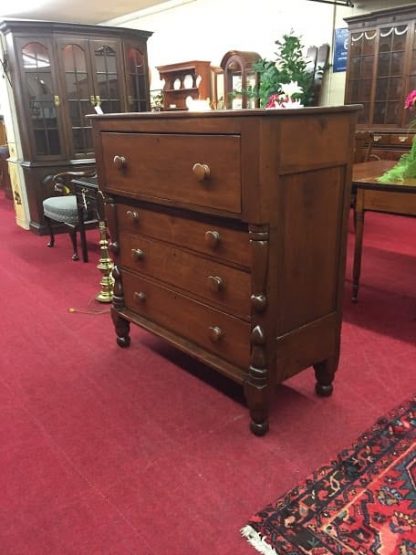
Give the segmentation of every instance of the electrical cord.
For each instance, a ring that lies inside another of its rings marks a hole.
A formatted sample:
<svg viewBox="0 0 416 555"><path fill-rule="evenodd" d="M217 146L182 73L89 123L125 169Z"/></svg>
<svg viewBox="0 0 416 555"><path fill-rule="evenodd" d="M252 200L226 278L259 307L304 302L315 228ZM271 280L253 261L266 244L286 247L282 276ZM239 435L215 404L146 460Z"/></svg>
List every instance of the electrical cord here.
<svg viewBox="0 0 416 555"><path fill-rule="evenodd" d="M110 307L103 310L84 309L82 308L69 307L68 310L69 313L79 313L93 315L97 315L106 314L110 313L111 308ZM96 300L94 295L89 301L88 300L87 307L89 306Z"/></svg>

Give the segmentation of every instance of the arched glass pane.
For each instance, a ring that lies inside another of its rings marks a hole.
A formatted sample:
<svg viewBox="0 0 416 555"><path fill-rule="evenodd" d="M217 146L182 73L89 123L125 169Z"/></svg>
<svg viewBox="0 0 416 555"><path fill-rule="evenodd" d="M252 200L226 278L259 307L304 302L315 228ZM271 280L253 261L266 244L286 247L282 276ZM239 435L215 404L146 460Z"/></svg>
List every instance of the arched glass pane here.
<svg viewBox="0 0 416 555"><path fill-rule="evenodd" d="M22 49L22 54L24 69L41 69L50 68L50 60L48 50L45 46L39 43L35 42L26 44Z"/></svg>
<svg viewBox="0 0 416 555"><path fill-rule="evenodd" d="M145 59L143 53L139 50L135 48L129 48L127 54L127 75L129 94L128 98L130 111L146 111L147 107L146 96L145 65Z"/></svg>
<svg viewBox="0 0 416 555"><path fill-rule="evenodd" d="M58 155L61 149L59 137L58 122L55 103L55 94L52 77L49 51L45 45L38 42L31 42L23 46L21 51L26 83L26 87L28 92L28 107L35 141L34 142L35 156L45 156Z"/></svg>
<svg viewBox="0 0 416 555"><path fill-rule="evenodd" d="M96 81L98 85L98 89L99 103L104 113L116 113L121 111L121 96L117 63L117 53L111 46L103 44L94 48L94 57L95 63Z"/></svg>
<svg viewBox="0 0 416 555"><path fill-rule="evenodd" d="M85 51L79 44L67 44L62 50L68 106L68 113L71 125L72 141L74 152L76 157L85 157L92 154L92 138L90 121L84 115L89 114L93 111L91 103L91 94L88 76L87 63L87 56Z"/></svg>

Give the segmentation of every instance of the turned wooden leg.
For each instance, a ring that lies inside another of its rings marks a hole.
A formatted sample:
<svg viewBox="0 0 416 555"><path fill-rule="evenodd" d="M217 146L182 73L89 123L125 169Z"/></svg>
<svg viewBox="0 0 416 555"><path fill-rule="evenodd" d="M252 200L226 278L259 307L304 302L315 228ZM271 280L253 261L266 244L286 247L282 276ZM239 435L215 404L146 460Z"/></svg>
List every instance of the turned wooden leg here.
<svg viewBox="0 0 416 555"><path fill-rule="evenodd" d="M117 337L117 344L121 347L125 348L129 346L131 341L129 336L130 328L130 322L119 315L116 310L112 309L111 314Z"/></svg>
<svg viewBox="0 0 416 555"><path fill-rule="evenodd" d="M250 375L249 380L245 385L245 393L250 415L250 429L252 433L258 436L262 436L266 434L269 429L268 415L269 405L269 389L267 385L257 385L253 382L257 381L254 374L259 373L258 380L260 382L264 381L262 376L263 370L256 369L250 367Z"/></svg>
<svg viewBox="0 0 416 555"><path fill-rule="evenodd" d="M253 433L258 436L265 435L269 428L268 416L270 392L265 349L266 341L263 330L260 326L255 326L251 333L251 342L252 346L251 361L248 373L248 378L245 384L245 393L250 413L251 422L250 423L250 428Z"/></svg>
<svg viewBox="0 0 416 555"><path fill-rule="evenodd" d="M79 260L77 245L77 236L76 231L75 229L71 229L69 232L69 234L73 248L73 251L72 260L75 261Z"/></svg>
<svg viewBox="0 0 416 555"><path fill-rule="evenodd" d="M50 237L49 241L47 246L50 248L54 247L55 241L54 233L52 223L49 217L45 216L45 220Z"/></svg>
<svg viewBox="0 0 416 555"><path fill-rule="evenodd" d="M313 365L317 382L315 388L316 393L320 396L325 397L330 396L333 391L333 386L332 384L338 365L339 356L334 356Z"/></svg>
<svg viewBox="0 0 416 555"><path fill-rule="evenodd" d="M355 230L355 245L354 250L353 273L352 296L352 301L357 303L358 299L359 284L361 269L362 246L363 240L364 218L363 201L362 196L363 192L360 190L357 192L356 207L354 214Z"/></svg>

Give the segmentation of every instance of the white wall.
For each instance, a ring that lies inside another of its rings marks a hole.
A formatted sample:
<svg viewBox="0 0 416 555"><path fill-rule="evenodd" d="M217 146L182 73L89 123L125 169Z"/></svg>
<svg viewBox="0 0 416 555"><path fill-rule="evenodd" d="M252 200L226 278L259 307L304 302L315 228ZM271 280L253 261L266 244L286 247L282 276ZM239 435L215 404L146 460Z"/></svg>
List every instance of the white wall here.
<svg viewBox="0 0 416 555"><path fill-rule="evenodd" d="M169 0L157 6L106 22L109 25L116 25L153 31L154 35L148 41L149 60L151 75L151 89L160 89L161 85L156 66L192 60L207 60L219 67L223 55L230 50L257 51L261 56L273 59L275 42L292 29L301 36L305 46L327 43L332 47L333 29L339 27L346 27L344 17L385 8L391 8L396 0L355 0L355 8L349 8L305 0L217 0ZM334 74L329 70L324 83L323 104L344 104L345 73L341 72ZM398 0L397 5L413 4L415 0Z"/></svg>
<svg viewBox="0 0 416 555"><path fill-rule="evenodd" d="M144 10L123 18L119 18L105 23L153 31L154 35L148 40L149 62L151 69L151 89L160 88L160 80L155 66L191 60L207 60L219 67L223 55L230 50L239 50L254 51L265 57L273 57L275 41L293 28L297 34L301 34L305 45L331 42L333 10L332 6L301 0L291 0L287 2L274 0L190 0L173 0L159 5L153 10ZM299 20L295 14L303 14Z"/></svg>

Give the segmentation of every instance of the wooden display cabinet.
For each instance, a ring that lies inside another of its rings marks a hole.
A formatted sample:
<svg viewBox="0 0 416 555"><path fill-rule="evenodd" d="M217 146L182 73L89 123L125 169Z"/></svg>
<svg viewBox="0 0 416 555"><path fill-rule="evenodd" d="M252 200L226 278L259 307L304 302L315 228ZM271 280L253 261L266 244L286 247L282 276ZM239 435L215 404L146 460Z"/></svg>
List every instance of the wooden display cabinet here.
<svg viewBox="0 0 416 555"><path fill-rule="evenodd" d="M416 88L416 5L408 5L374 12L345 19L349 28L349 56L348 60L345 103L359 103L363 105L363 110L359 117L358 128L374 132L374 143L373 154L384 159L397 159L404 153L408 151L412 142L414 130L410 128L410 121L414 118L415 114L404 108L405 98L410 91Z"/></svg>
<svg viewBox="0 0 416 555"><path fill-rule="evenodd" d="M161 80L164 80L163 93L163 110L187 110L186 100L189 96L195 99L210 100L210 104L215 107L217 102L216 79L218 68L213 67L209 61L189 61L169 65L157 66Z"/></svg>
<svg viewBox="0 0 416 555"><path fill-rule="evenodd" d="M253 68L253 64L261 59L260 55L254 52L238 51L233 50L226 53L223 58L220 64L224 72L224 96L226 108L252 108L259 107L259 99L249 99L245 94L235 96L236 92L246 91L250 88L257 89L259 84L259 77Z"/></svg>
<svg viewBox="0 0 416 555"><path fill-rule="evenodd" d="M144 31L123 28L21 20L6 20L0 23L0 31L4 38L8 68L13 84L12 93L15 101L23 155L22 163L32 229L42 233L47 232L43 216L42 201L53 193L51 182L47 177L62 171L92 168L95 163L90 121L85 116L100 109L105 113L150 110L146 40L152 34Z"/></svg>

